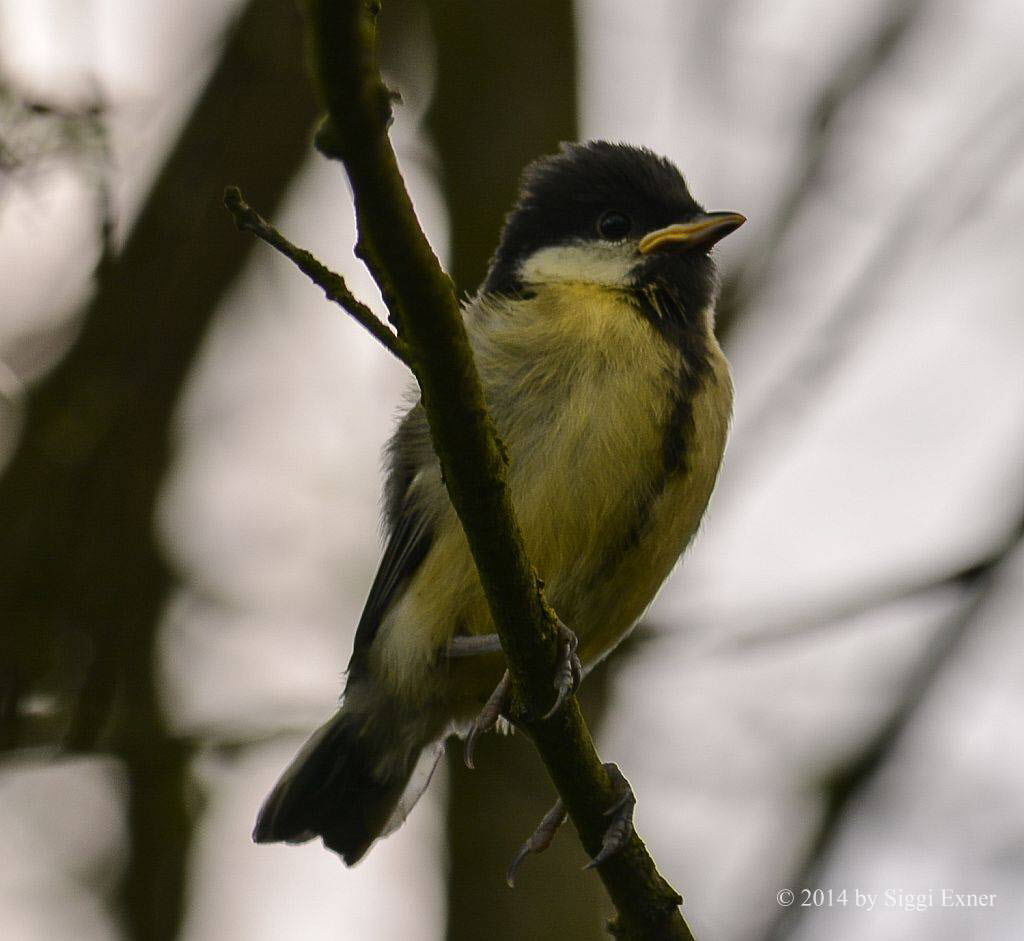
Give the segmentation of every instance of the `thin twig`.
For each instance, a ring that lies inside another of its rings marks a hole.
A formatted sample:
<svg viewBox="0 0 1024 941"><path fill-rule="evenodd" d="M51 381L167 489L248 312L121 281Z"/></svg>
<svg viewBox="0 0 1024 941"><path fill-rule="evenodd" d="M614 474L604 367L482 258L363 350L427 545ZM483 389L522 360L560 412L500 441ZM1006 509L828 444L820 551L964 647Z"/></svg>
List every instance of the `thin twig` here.
<svg viewBox="0 0 1024 941"><path fill-rule="evenodd" d="M397 358L412 369L411 353L407 345L378 319L371 309L352 294L342 276L330 270L308 251L293 244L246 203L238 187L230 186L225 190L224 203L232 214L239 229L253 233L290 260L317 285L323 290L327 298L341 307Z"/></svg>

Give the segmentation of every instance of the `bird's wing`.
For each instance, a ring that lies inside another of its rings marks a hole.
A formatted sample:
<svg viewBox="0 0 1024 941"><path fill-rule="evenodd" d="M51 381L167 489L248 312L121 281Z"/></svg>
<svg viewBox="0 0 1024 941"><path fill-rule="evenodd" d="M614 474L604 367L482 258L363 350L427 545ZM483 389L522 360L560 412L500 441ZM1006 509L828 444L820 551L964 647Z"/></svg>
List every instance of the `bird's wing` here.
<svg viewBox="0 0 1024 941"><path fill-rule="evenodd" d="M350 678L364 671L368 654L383 620L392 605L424 560L433 541L433 524L426 511L413 505L409 498L409 491L418 471L435 458L430 444L428 428L422 406L416 406L407 413L388 446L389 473L387 482L385 515L389 537L356 631L352 656L348 669Z"/></svg>
<svg viewBox="0 0 1024 941"><path fill-rule="evenodd" d="M359 673L383 619L394 600L425 558L432 541L432 530L420 514L410 513L402 518L389 539L370 591L356 631L352 656L349 666L349 673Z"/></svg>

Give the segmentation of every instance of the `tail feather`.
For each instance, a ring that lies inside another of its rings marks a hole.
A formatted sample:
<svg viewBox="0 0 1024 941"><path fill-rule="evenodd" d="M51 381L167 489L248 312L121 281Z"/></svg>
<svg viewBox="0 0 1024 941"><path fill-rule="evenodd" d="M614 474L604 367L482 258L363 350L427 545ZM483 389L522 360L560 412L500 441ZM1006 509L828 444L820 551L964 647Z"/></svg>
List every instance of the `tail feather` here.
<svg viewBox="0 0 1024 941"><path fill-rule="evenodd" d="M313 734L280 778L259 812L252 838L258 843L275 842L301 843L320 835L326 846L341 855L348 866L358 862L376 839L395 828L403 819L427 783L419 781L411 802L403 798L417 765L423 745L409 749L407 742L399 750L396 739L373 732L362 718L343 709ZM440 752L440 747L431 752L431 772Z"/></svg>

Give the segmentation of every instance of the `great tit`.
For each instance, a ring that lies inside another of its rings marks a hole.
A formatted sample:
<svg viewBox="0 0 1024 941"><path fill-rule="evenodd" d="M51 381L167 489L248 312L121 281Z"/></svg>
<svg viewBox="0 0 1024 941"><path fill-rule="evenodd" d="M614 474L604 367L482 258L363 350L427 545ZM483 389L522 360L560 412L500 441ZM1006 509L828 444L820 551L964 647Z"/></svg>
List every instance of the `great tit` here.
<svg viewBox="0 0 1024 941"><path fill-rule="evenodd" d="M492 420L509 456L508 486L529 555L544 583L548 602L579 639L578 655L585 671L600 661L629 633L694 535L715 484L727 436L733 396L729 368L713 332L718 279L709 249L746 220L735 212L707 212L694 200L676 166L646 149L598 141L570 145L528 166L482 287L464 306L464 319ZM400 825L425 787L449 735L465 736L505 667L465 536L447 495L421 403L406 411L388 445L384 505L386 548L359 622L340 709L305 744L262 805L253 835L256 842L303 842L317 836L352 866L376 840Z"/></svg>

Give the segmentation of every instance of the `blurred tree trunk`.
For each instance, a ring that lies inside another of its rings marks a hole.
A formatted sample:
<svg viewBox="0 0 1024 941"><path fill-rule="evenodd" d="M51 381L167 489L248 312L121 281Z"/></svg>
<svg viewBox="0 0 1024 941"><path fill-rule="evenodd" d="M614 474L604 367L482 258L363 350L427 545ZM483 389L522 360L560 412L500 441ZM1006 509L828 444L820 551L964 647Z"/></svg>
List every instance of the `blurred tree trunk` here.
<svg viewBox="0 0 1024 941"><path fill-rule="evenodd" d="M451 271L459 292L473 292L481 282L504 218L516 194L520 171L531 160L576 137L576 42L572 3L534 0L518 4L483 4L469 0L427 0L437 49L437 88L428 121L438 153L452 233ZM525 863L514 892L505 887L504 874L510 859L556 798L533 748L522 735L506 739L486 735L477 748L476 772L465 770L459 746L450 751L448 939L456 941L567 937L579 941L604 937L604 919L611 913L598 880L578 870L587 861L576 839L569 833L562 834L543 857ZM584 684L584 705L593 728L605 699L604 670Z"/></svg>
<svg viewBox="0 0 1024 941"><path fill-rule="evenodd" d="M121 254L101 261L95 295L83 316L79 337L62 363L30 392L21 439L0 483L0 609L4 622L0 697L2 741L9 746L64 740L74 750L110 750L122 759L127 774L130 852L121 894L127 935L148 940L174 938L180 925L192 816L187 796L189 747L171 734L160 711L155 665L154 636L171 577L153 538L154 507L170 451L170 424L179 391L217 305L238 274L253 243L239 236L220 202L225 183L240 183L258 206L272 211L307 155L316 110L305 68L300 17L291 4L277 0L254 0L233 26L219 63L156 182ZM29 693L52 696L60 707L47 721L27 720L21 705Z"/></svg>
<svg viewBox="0 0 1024 941"><path fill-rule="evenodd" d="M606 939L605 923L614 913L598 879L581 869L588 860L570 824L566 825L546 852L523 862L513 891L505 885L505 871L515 853L554 803L556 795L534 748L524 734L508 736L484 735L476 746L474 772L464 768L461 747L453 745L447 757L450 778L448 820L450 859L448 894L448 941L563 938L579 941ZM601 719L608 701L609 673L607 662L586 678L579 697L590 727L599 735Z"/></svg>
<svg viewBox="0 0 1024 941"><path fill-rule="evenodd" d="M427 0L437 49L437 86L429 123L441 160L442 179L452 225L452 272L458 291L474 291L483 279L487 262L496 245L498 232L516 194L520 171L533 158L555 150L559 142L576 138L576 34L571 0L533 0L512 4L479 3L472 0Z"/></svg>

